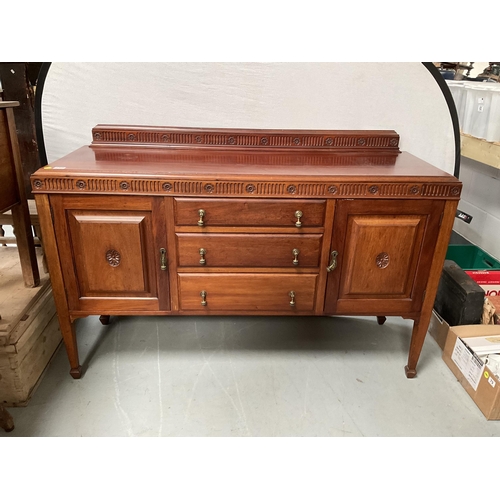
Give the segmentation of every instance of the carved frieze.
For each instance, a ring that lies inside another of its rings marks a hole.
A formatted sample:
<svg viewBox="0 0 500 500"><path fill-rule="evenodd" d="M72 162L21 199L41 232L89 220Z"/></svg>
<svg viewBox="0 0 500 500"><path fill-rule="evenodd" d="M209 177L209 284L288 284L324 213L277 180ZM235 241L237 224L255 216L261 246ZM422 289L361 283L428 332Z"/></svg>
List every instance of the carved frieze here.
<svg viewBox="0 0 500 500"><path fill-rule="evenodd" d="M100 125L93 128L93 146L114 145L122 143L138 145L151 144L163 147L212 147L256 148L329 149L341 149L398 151L399 136L396 132L388 130L374 131L359 130L355 131L307 131L284 130L206 129L162 127L125 127L109 125Z"/></svg>
<svg viewBox="0 0 500 500"><path fill-rule="evenodd" d="M52 177L40 179L33 176L32 181L33 192L71 192L78 191L84 193L151 194L182 195L209 195L274 197L351 198L371 197L392 199L413 197L415 198L458 199L461 192L461 186L456 184L430 183L417 184L397 183L399 182L375 184L367 182L347 182L335 184L323 182L308 182L291 184L284 182L257 182L253 180L205 182L170 179L169 180L123 179L82 178L74 179Z"/></svg>

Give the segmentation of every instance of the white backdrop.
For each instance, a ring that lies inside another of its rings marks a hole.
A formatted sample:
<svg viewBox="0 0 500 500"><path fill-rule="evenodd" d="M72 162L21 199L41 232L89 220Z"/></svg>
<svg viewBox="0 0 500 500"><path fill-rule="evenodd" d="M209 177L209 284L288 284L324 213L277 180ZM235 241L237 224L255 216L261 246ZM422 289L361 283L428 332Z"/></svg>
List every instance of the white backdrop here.
<svg viewBox="0 0 500 500"><path fill-rule="evenodd" d="M420 63L205 63L52 63L44 87L42 103L42 122L48 161L53 161L81 146L91 143L91 128L97 124L118 124L217 127L322 129L393 129L401 135L400 147L450 173L454 170L454 137L450 114L442 92L429 71Z"/></svg>

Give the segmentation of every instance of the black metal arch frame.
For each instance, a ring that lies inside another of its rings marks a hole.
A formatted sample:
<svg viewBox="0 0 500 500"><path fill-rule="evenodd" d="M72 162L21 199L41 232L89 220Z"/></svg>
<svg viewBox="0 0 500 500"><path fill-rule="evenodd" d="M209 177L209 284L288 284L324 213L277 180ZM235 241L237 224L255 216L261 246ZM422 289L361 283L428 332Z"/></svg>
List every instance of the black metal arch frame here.
<svg viewBox="0 0 500 500"><path fill-rule="evenodd" d="M454 133L455 143L455 155L454 174L458 179L460 171L460 133L458 116L456 108L450 89L434 64L430 62L424 62L422 63L431 74L440 88L446 101L451 116ZM41 66L37 82L37 86L35 102L35 122L36 134L41 165L47 165L47 159L42 126L42 114L41 109L43 90L44 84L51 65L51 62L44 62Z"/></svg>

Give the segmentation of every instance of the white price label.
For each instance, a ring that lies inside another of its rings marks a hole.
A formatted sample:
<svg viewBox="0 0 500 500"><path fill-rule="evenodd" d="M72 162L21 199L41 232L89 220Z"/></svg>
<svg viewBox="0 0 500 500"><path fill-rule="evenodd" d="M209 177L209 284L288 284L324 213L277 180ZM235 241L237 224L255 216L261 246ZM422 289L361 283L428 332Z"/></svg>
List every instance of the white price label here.
<svg viewBox="0 0 500 500"><path fill-rule="evenodd" d="M491 377L489 377L488 381L492 387L495 387L496 383L494 379Z"/></svg>
<svg viewBox="0 0 500 500"><path fill-rule="evenodd" d="M452 353L451 358L455 363L470 384L476 391L483 371L484 365L481 360L470 351L459 337L457 337L454 349Z"/></svg>
<svg viewBox="0 0 500 500"><path fill-rule="evenodd" d="M484 102L484 97L479 97L478 100L478 104L483 104Z"/></svg>

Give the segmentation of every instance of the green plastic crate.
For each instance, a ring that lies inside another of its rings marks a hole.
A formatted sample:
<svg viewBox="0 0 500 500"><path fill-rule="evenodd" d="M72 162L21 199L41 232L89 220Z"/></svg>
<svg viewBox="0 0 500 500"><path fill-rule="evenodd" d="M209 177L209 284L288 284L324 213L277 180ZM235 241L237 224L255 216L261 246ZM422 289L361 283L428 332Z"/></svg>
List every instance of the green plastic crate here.
<svg viewBox="0 0 500 500"><path fill-rule="evenodd" d="M478 247L474 245L449 245L445 259L454 261L458 266L464 270L500 270L500 262Z"/></svg>

